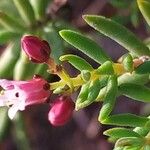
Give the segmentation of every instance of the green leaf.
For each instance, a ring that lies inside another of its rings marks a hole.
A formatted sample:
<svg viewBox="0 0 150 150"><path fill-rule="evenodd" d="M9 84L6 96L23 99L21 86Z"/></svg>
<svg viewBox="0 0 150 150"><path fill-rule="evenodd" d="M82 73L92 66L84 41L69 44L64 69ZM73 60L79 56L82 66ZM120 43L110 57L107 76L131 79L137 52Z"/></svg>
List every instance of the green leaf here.
<svg viewBox="0 0 150 150"><path fill-rule="evenodd" d="M126 83L131 83L135 84L142 85L148 82L149 80L149 75L147 74L141 74L143 75L139 74L133 73L132 74L128 73L126 73L124 74L120 76L119 75L118 81L118 85L120 85Z"/></svg>
<svg viewBox="0 0 150 150"><path fill-rule="evenodd" d="M60 57L60 60L63 61L68 61L70 63L76 68L81 71L83 70L87 70L92 71L93 69L93 68L87 61L80 57L76 55L68 54L69 55L64 55Z"/></svg>
<svg viewBox="0 0 150 150"><path fill-rule="evenodd" d="M0 44L5 44L9 42L9 41L13 41L11 40L14 39L19 36L19 34L12 32L11 32L4 30L0 30Z"/></svg>
<svg viewBox="0 0 150 150"><path fill-rule="evenodd" d="M48 65L46 64L38 64L36 68L35 73L36 74L40 75L46 79L49 77L50 77L50 75L47 71L48 69Z"/></svg>
<svg viewBox="0 0 150 150"><path fill-rule="evenodd" d="M14 79L17 80L21 80L32 79L30 78L34 75L36 70L37 64L35 64L28 60L27 56L25 55L23 51L22 52L15 66L14 71Z"/></svg>
<svg viewBox="0 0 150 150"><path fill-rule="evenodd" d="M88 94L86 98L87 99L83 99L79 98L81 97L79 94L79 97L76 102L76 109L78 110L82 108L86 107L92 103L93 101L94 103L94 101L97 97L99 93L101 86L100 80L98 79L97 79L93 81L92 80L88 88Z"/></svg>
<svg viewBox="0 0 150 150"><path fill-rule="evenodd" d="M117 15L114 15L110 18L113 20L116 22L117 22L122 25L126 25L130 20L130 17L128 16L124 16L116 14Z"/></svg>
<svg viewBox="0 0 150 150"><path fill-rule="evenodd" d="M102 16L90 15L84 15L83 17L86 22L96 30L97 30L102 33L106 36L107 36L114 40L124 47L129 51L135 54L137 55L135 56L149 55L150 57L150 52L148 48L145 44L138 39L135 35L123 26L117 23L110 19L106 18Z"/></svg>
<svg viewBox="0 0 150 150"><path fill-rule="evenodd" d="M137 133L129 129L123 128L111 128L113 129L109 129L103 132L103 134L114 138L118 138L116 139L123 137L140 137L142 136Z"/></svg>
<svg viewBox="0 0 150 150"><path fill-rule="evenodd" d="M86 37L81 34L74 31L68 30L63 30L59 32L62 38L67 41L67 42L87 55L91 58L95 60L96 62L100 63L100 64L105 62L105 61L109 60L111 61L110 57L105 53L101 47L97 45L94 41L89 38Z"/></svg>
<svg viewBox="0 0 150 150"><path fill-rule="evenodd" d="M132 114L128 114L129 113L125 114L121 114L115 115L110 116L103 121L103 124L115 125L120 126L124 126L137 127L141 127L145 126L145 125L149 120L148 118L139 116Z"/></svg>
<svg viewBox="0 0 150 150"><path fill-rule="evenodd" d="M117 0L110 0L109 4L110 2L114 7L121 8L126 8L130 6L128 5L130 5L132 1L130 0L123 1Z"/></svg>
<svg viewBox="0 0 150 150"><path fill-rule="evenodd" d="M90 86L89 87L89 91L88 95L87 100L88 101L91 103L96 99L98 95L102 85L101 83L101 79L97 79L93 81L92 80Z"/></svg>
<svg viewBox="0 0 150 150"><path fill-rule="evenodd" d="M143 150L150 150L150 145L145 145L143 148Z"/></svg>
<svg viewBox="0 0 150 150"><path fill-rule="evenodd" d="M14 135L13 133L13 139L17 141L15 141L16 143L17 149L20 150L31 150L30 144L29 143L29 139L27 135L27 128L25 126L25 122L23 117L21 113L18 112L13 120L13 125L14 123L13 130Z"/></svg>
<svg viewBox="0 0 150 150"><path fill-rule="evenodd" d="M126 71L130 72L133 71L133 59L131 55L130 54L126 54L123 58L123 62L122 62L124 67Z"/></svg>
<svg viewBox="0 0 150 150"><path fill-rule="evenodd" d="M32 6L34 10L35 16L37 20L43 20L47 17L45 17L46 13L46 9L48 5L48 2L49 4L50 0L30 0Z"/></svg>
<svg viewBox="0 0 150 150"><path fill-rule="evenodd" d="M135 100L141 101L144 102L150 102L150 89L142 85L139 85L130 83L126 83L124 84L123 84L119 86L119 90L122 94Z"/></svg>
<svg viewBox="0 0 150 150"><path fill-rule="evenodd" d="M134 83L141 85L142 85L148 82L149 80L149 75L147 74L142 75L131 73L133 74L127 73L125 74L124 74L118 77L118 85L120 85L126 83L131 83L136 84ZM106 92L106 87L103 87L100 91L100 92L96 100L96 101L100 101L103 100L104 97Z"/></svg>
<svg viewBox="0 0 150 150"><path fill-rule="evenodd" d="M135 70L135 73L140 74L149 74L150 72L150 61L147 61L137 67Z"/></svg>
<svg viewBox="0 0 150 150"><path fill-rule="evenodd" d="M16 33L20 32L23 32L25 30L23 26L22 26L13 18L2 12L0 12L0 25L1 25L7 30L11 32L18 32Z"/></svg>
<svg viewBox="0 0 150 150"><path fill-rule="evenodd" d="M84 79L82 80L86 82L90 80L91 76L91 75L90 71L86 70L82 70L81 73L81 78Z"/></svg>
<svg viewBox="0 0 150 150"><path fill-rule="evenodd" d="M31 26L35 24L35 18L33 9L29 1L30 0L13 0L13 1L15 5L18 10L18 12L19 12L21 17L28 26Z"/></svg>
<svg viewBox="0 0 150 150"><path fill-rule="evenodd" d="M121 138L116 142L115 147L131 146L134 146L132 147L136 146L136 147L144 145L145 139L144 138L132 137L124 137L122 138Z"/></svg>
<svg viewBox="0 0 150 150"><path fill-rule="evenodd" d="M117 84L117 78L114 74L114 76L110 76L109 80L108 78L108 83L106 87L106 91L102 107L100 111L98 120L101 122L103 122L103 120L105 120L110 114L114 107L114 106L116 99L118 89Z"/></svg>
<svg viewBox="0 0 150 150"><path fill-rule="evenodd" d="M114 74L114 71L112 62L108 61L107 61L101 65L96 71L96 73L100 74L101 75L107 75L105 74L110 75Z"/></svg>
<svg viewBox="0 0 150 150"><path fill-rule="evenodd" d="M137 146L136 144L132 146L125 146L123 150L141 150L142 146L140 145Z"/></svg>
<svg viewBox="0 0 150 150"><path fill-rule="evenodd" d="M3 12L7 12L7 14L12 14L14 18L15 17L18 16L18 13L15 7L14 6L13 2L10 0L0 0L0 10Z"/></svg>
<svg viewBox="0 0 150 150"><path fill-rule="evenodd" d="M132 131L134 131L140 135L142 136L146 136L148 134L149 130L147 127L137 127Z"/></svg>
<svg viewBox="0 0 150 150"><path fill-rule="evenodd" d="M2 141L6 136L9 130L8 127L9 129L10 121L8 117L7 108L4 108L4 107L0 109L0 116L1 120L0 127L0 141Z"/></svg>
<svg viewBox="0 0 150 150"><path fill-rule="evenodd" d="M124 150L124 147L117 147L112 150Z"/></svg>
<svg viewBox="0 0 150 150"><path fill-rule="evenodd" d="M132 1L131 8L130 7L131 11L130 19L131 17L131 22L135 28L138 27L139 23L140 25L140 20L139 11L136 1Z"/></svg>
<svg viewBox="0 0 150 150"><path fill-rule="evenodd" d="M19 57L20 51L19 45L18 42L13 42L15 43L10 43L6 48L0 57L0 78L12 78L13 76L13 70L16 63Z"/></svg>
<svg viewBox="0 0 150 150"><path fill-rule="evenodd" d="M82 102L83 104L84 100L85 102L88 96L89 88L91 82L90 81L88 82L83 85L82 86L80 92L76 101L76 102L75 106L76 104L75 109L78 110L79 110L81 106L80 105Z"/></svg>
<svg viewBox="0 0 150 150"><path fill-rule="evenodd" d="M148 24L150 27L150 1L148 0L137 0L138 6L141 12Z"/></svg>
<svg viewBox="0 0 150 150"><path fill-rule="evenodd" d="M139 146L136 145L132 146L124 146L120 147L116 147L112 150L141 150L142 146Z"/></svg>
<svg viewBox="0 0 150 150"><path fill-rule="evenodd" d="M51 25L53 24L49 24L44 28L44 32L43 36L45 40L46 39L47 42L48 40L48 44L49 43L52 50L51 56L55 59L56 63L60 63L59 58L60 56L64 54L64 42L63 40L58 33L57 29L58 31L58 29L53 26Z"/></svg>

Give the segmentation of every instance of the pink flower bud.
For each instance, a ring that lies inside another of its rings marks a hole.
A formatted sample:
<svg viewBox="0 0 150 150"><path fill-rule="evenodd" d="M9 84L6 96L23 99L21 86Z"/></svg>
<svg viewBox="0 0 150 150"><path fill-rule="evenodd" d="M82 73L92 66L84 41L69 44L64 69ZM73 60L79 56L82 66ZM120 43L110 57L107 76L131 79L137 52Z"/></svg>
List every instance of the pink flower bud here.
<svg viewBox="0 0 150 150"><path fill-rule="evenodd" d="M39 38L35 36L24 36L23 38L22 36L21 42L21 46L23 50L24 50L27 55L31 60L32 61L36 63L43 63L48 61L51 50L49 45L47 41L42 40Z"/></svg>
<svg viewBox="0 0 150 150"><path fill-rule="evenodd" d="M74 103L70 97L65 96L61 96L59 97L53 102L52 107L49 112L48 117L48 119L52 125L56 126L60 126L66 124L64 123L68 122L72 115L74 108Z"/></svg>

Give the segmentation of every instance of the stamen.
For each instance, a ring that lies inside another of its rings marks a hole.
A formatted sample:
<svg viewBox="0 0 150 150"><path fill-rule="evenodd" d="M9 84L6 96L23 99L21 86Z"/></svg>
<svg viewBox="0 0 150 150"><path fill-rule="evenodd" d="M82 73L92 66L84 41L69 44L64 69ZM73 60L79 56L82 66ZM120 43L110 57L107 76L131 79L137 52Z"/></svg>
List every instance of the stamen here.
<svg viewBox="0 0 150 150"><path fill-rule="evenodd" d="M42 78L40 75L36 74L33 76L33 79L40 78Z"/></svg>
<svg viewBox="0 0 150 150"><path fill-rule="evenodd" d="M47 83L43 85L43 89L45 90L49 90L50 88L50 87L49 83Z"/></svg>
<svg viewBox="0 0 150 150"><path fill-rule="evenodd" d="M14 96L19 97L19 93L18 92L14 94L16 95Z"/></svg>

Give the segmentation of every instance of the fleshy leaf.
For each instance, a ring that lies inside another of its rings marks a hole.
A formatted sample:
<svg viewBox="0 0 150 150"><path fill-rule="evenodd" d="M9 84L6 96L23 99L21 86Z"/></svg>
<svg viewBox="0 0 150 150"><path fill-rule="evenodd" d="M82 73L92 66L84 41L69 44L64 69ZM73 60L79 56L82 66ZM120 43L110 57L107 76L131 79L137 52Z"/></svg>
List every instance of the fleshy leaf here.
<svg viewBox="0 0 150 150"><path fill-rule="evenodd" d="M114 74L113 76L110 76L108 80L108 83L106 87L106 91L102 107L100 111L98 120L101 122L103 122L103 120L105 120L110 114L113 108L115 103L118 89L117 84L117 78Z"/></svg>
<svg viewBox="0 0 150 150"><path fill-rule="evenodd" d="M139 85L130 83L127 83L123 84L119 86L119 90L122 94L127 96L128 97L132 98L132 99L144 102L150 102L150 90L149 88L142 85Z"/></svg>
<svg viewBox="0 0 150 150"><path fill-rule="evenodd" d="M138 6L142 14L149 25L150 27L150 1L148 0L137 0Z"/></svg>
<svg viewBox="0 0 150 150"><path fill-rule="evenodd" d="M91 83L89 85L88 89L88 93L86 99L82 99L82 102L80 98L81 97L79 93L79 97L76 102L76 109L78 110L85 107L89 105L93 102L94 102L94 101L97 97L99 93L101 87L101 83L99 79L95 79L97 80L91 81Z"/></svg>
<svg viewBox="0 0 150 150"><path fill-rule="evenodd" d="M145 126L145 125L149 120L148 118L139 116L133 114L129 114L127 113L125 114L119 114L110 116L103 121L103 124L115 125L122 126L139 127L141 127Z"/></svg>
<svg viewBox="0 0 150 150"><path fill-rule="evenodd" d="M14 70L14 79L17 80L23 80L32 78L33 74L34 75L36 70L37 64L35 64L29 61L28 57L23 53L23 50L17 62L16 63Z"/></svg>
<svg viewBox="0 0 150 150"><path fill-rule="evenodd" d="M86 82L90 80L91 76L91 75L90 71L86 70L82 70L81 73L81 78Z"/></svg>
<svg viewBox="0 0 150 150"><path fill-rule="evenodd" d="M48 2L51 0L30 0L32 6L34 10L35 15L37 19L37 20L41 20L45 19L46 9L47 5L48 7Z"/></svg>
<svg viewBox="0 0 150 150"><path fill-rule="evenodd" d="M89 38L86 37L81 34L74 31L68 30L63 30L59 32L62 38L70 44L74 46L74 47L78 49L100 64L105 62L106 61L111 61L111 59L103 50L99 45Z"/></svg>
<svg viewBox="0 0 150 150"><path fill-rule="evenodd" d="M144 138L134 137L125 137L121 138L116 142L115 147L131 146L135 147L134 146L136 147L144 145L145 139Z"/></svg>
<svg viewBox="0 0 150 150"><path fill-rule="evenodd" d="M83 70L87 70L92 71L93 69L93 68L87 61L80 57L76 55L68 54L69 55L64 55L59 58L61 61L67 61L71 64L76 68L81 71Z"/></svg>
<svg viewBox="0 0 150 150"><path fill-rule="evenodd" d="M149 130L147 127L137 127L132 131L134 131L140 135L142 136L146 136L148 134Z"/></svg>
<svg viewBox="0 0 150 150"><path fill-rule="evenodd" d="M147 74L143 74L143 75L132 73L133 74L127 73L124 74L118 77L118 85L120 85L126 83L131 83L135 84L135 83L139 85L142 85L148 82L149 80L149 75ZM100 91L100 92L96 100L96 101L100 101L103 100L104 97L106 92L106 87L103 87Z"/></svg>
<svg viewBox="0 0 150 150"><path fill-rule="evenodd" d="M122 62L124 67L126 71L130 72L133 71L133 59L131 55L129 54L125 55L123 58L123 62Z"/></svg>
<svg viewBox="0 0 150 150"><path fill-rule="evenodd" d="M44 29L44 34L43 36L46 41L48 41L51 47L52 53L51 51L51 56L55 59L56 63L60 64L59 57L64 54L64 42L63 40L58 33L57 29L58 30L56 27L52 26L52 24L48 24Z"/></svg>
<svg viewBox="0 0 150 150"><path fill-rule="evenodd" d="M18 11L20 14L20 15L26 24L30 26L34 24L35 22L35 18L33 9L29 1L30 0L13 0L16 7L17 7Z"/></svg>
<svg viewBox="0 0 150 150"><path fill-rule="evenodd" d="M96 30L97 30L106 36L107 36L114 40L124 47L129 51L133 53L137 56L148 55L150 56L150 52L148 48L145 44L138 39L135 35L126 28L123 26L117 23L110 19L106 18L102 16L90 15L84 15L83 17L86 22Z"/></svg>
<svg viewBox="0 0 150 150"><path fill-rule="evenodd" d="M89 88L89 86L91 82L90 81L88 82L83 85L82 86L80 92L76 101L76 102L75 106L76 104L75 108L76 110L80 109L81 105L80 107L80 104L87 100Z"/></svg>
<svg viewBox="0 0 150 150"><path fill-rule="evenodd" d="M0 116L1 120L0 127L0 141L4 140L2 139L5 138L9 130L8 130L10 123L10 121L8 117L8 113L7 110L8 112L7 108L4 108L4 107L0 109Z"/></svg>
<svg viewBox="0 0 150 150"><path fill-rule="evenodd" d="M11 32L18 32L16 33L24 31L24 27L23 27L13 18L9 16L3 12L0 12L0 25L1 25L7 30Z"/></svg>
<svg viewBox="0 0 150 150"><path fill-rule="evenodd" d="M141 74L143 75L134 73L130 74L132 73L130 73L126 73L124 74L120 76L119 75L118 81L118 85L120 85L126 83L132 83L140 85L142 85L148 82L149 80L149 75L147 74Z"/></svg>
<svg viewBox="0 0 150 150"><path fill-rule="evenodd" d="M113 129L109 129L105 131L104 132L103 134L108 136L116 138L127 137L141 137L141 135L140 135L134 131L130 130L131 129L121 128L111 128Z"/></svg>
<svg viewBox="0 0 150 150"><path fill-rule="evenodd" d="M19 34L12 32L11 32L4 30L0 30L0 44L6 44L7 43L18 36L19 36Z"/></svg>
<svg viewBox="0 0 150 150"><path fill-rule="evenodd" d="M131 5L131 0L122 1L118 0L111 0L109 3L115 7L120 8L125 8L129 7L130 3Z"/></svg>
<svg viewBox="0 0 150 150"><path fill-rule="evenodd" d="M149 74L150 72L150 61L147 61L137 67L135 70L135 73L140 74Z"/></svg>
<svg viewBox="0 0 150 150"><path fill-rule="evenodd" d="M101 65L96 71L97 73L102 75L102 74L106 75L104 74L110 75L114 74L113 66L111 62L109 61L107 61Z"/></svg>
<svg viewBox="0 0 150 150"><path fill-rule="evenodd" d="M19 43L17 42L13 43L11 43L7 46L5 50L0 57L0 78L12 78L13 76L13 71L12 71L19 57L20 51L19 47Z"/></svg>

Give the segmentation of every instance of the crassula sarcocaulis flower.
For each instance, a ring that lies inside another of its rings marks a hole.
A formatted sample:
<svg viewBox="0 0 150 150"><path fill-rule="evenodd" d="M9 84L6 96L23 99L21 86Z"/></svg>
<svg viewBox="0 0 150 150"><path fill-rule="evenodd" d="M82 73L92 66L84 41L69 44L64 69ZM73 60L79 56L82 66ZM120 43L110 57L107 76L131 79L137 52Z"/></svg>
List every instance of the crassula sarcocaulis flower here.
<svg viewBox="0 0 150 150"><path fill-rule="evenodd" d="M54 102L53 102L50 110L48 115L48 119L52 125L57 126L61 126L68 122L70 119L72 115L73 111L75 107L74 103L70 97L68 96L61 96L57 98L56 98Z"/></svg>
<svg viewBox="0 0 150 150"><path fill-rule="evenodd" d="M8 115L11 120L13 118L18 110L24 110L26 106L32 105L35 104L45 103L50 96L51 95L51 91L48 89L50 88L49 83L42 78L38 76L36 76L32 79L27 81L14 81L2 79L0 81L0 86L2 89L0 95L0 106L12 106L9 108Z"/></svg>
<svg viewBox="0 0 150 150"><path fill-rule="evenodd" d="M47 41L43 40L38 37L29 35L25 35L27 36L23 36L21 40L21 46L24 51L30 59L32 61L36 63L43 63L48 61L51 50L49 45Z"/></svg>

